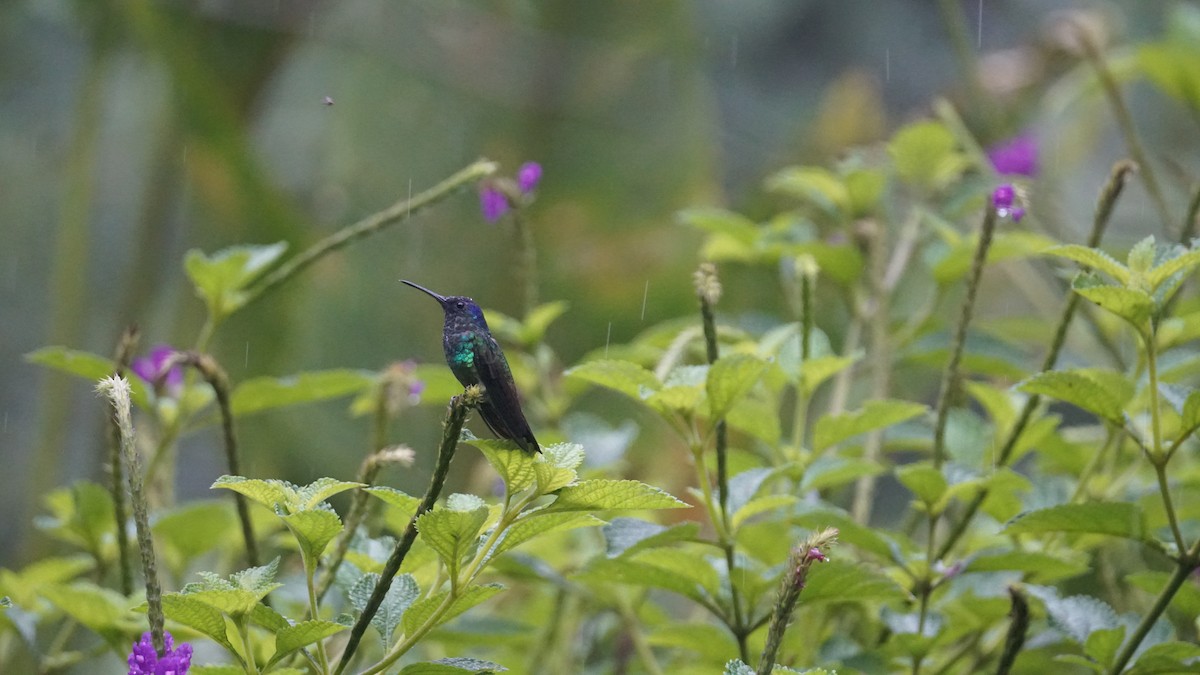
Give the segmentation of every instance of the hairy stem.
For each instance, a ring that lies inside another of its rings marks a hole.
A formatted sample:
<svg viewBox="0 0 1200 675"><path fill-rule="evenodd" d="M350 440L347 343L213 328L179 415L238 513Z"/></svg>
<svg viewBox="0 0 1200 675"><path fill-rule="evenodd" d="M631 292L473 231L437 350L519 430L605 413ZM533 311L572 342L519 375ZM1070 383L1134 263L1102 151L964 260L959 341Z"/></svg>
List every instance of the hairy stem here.
<svg viewBox="0 0 1200 675"><path fill-rule="evenodd" d="M123 485L124 479L121 457L121 430L114 416L110 420L111 435L108 462L111 473L110 492L114 507L114 518L116 525L116 535L118 564L122 593L128 597L133 591L133 577L127 529L126 528L127 518L125 494ZM125 329L120 338L115 354L115 362L114 377L123 377L131 362L133 354L136 350L140 332L136 325L131 325Z"/></svg>
<svg viewBox="0 0 1200 675"><path fill-rule="evenodd" d="M1200 539L1188 551L1178 559L1175 570L1165 586L1156 599L1151 609L1142 619L1121 649L1108 672L1112 675L1119 675L1125 668L1142 642L1166 609L1178 591L1200 564Z"/></svg>
<svg viewBox="0 0 1200 675"><path fill-rule="evenodd" d="M427 190L409 198L402 200L383 210L369 216L328 236L281 265L245 291L245 299L241 307L245 307L265 294L286 282L327 254L337 251L353 241L375 233L390 225L397 223L444 199L459 190L493 174L497 168L495 163L485 159L480 159Z"/></svg>
<svg viewBox="0 0 1200 675"><path fill-rule="evenodd" d="M414 513L382 571L379 580L362 613L353 626L345 649L334 672L339 675L346 669L372 619L378 611L385 596L417 536L416 522L419 517L432 509L444 485L469 408L479 399L478 391L457 396L451 400L444 424L443 434L430 484L420 504Z"/></svg>

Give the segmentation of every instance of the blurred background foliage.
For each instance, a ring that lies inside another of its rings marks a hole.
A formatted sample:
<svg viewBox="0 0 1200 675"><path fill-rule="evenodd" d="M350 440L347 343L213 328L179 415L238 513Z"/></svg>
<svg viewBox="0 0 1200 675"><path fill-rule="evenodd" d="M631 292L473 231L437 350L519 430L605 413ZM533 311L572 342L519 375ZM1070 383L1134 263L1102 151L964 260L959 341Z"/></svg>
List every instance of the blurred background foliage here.
<svg viewBox="0 0 1200 675"><path fill-rule="evenodd" d="M1197 93L1147 66L1141 43L1185 44L1200 23L1182 4L1034 1L800 0L570 3L409 0L162 0L11 0L0 4L0 355L0 460L2 565L20 564L36 554L30 521L50 488L102 473L103 409L85 382L27 364L21 356L49 343L108 354L125 324L140 324L144 343L189 347L205 315L181 268L186 250L287 241L293 253L340 227L426 188L482 155L500 162L507 175L529 159L546 168L537 203L527 210L541 258L541 297L571 304L547 338L566 363L694 309L690 279L701 235L676 223L676 211L694 205L720 205L757 217L774 212L778 200L761 189L762 178L789 164L828 164L849 147L880 141L901 125L927 114L934 96L949 96L984 144L1033 128L1043 142L1043 172L1033 209L1049 230L1077 241L1108 168L1125 153L1109 110L1062 23L1069 15L1093 28L1130 97L1132 112L1173 204L1180 205L1200 169L1171 157L1196 157L1196 105L1164 105ZM337 255L229 322L210 348L234 379L342 367L378 370L399 359L441 362L437 306L396 283L406 277L441 292L473 295L484 307L518 315L522 293L509 271L516 251L512 223L487 224L469 191ZM322 475L350 477L365 451L368 424L339 401L260 417L241 427L246 474L305 482ZM785 316L787 303L763 270L723 269L729 306ZM180 454L180 499L203 495L220 469L216 433L190 435ZM1139 185L1118 208L1110 242L1122 249L1151 229L1153 207ZM397 423L396 434L425 454L437 436L440 401ZM653 465L653 428L633 451ZM424 471L391 479L411 489ZM820 327L836 336L836 316Z"/></svg>

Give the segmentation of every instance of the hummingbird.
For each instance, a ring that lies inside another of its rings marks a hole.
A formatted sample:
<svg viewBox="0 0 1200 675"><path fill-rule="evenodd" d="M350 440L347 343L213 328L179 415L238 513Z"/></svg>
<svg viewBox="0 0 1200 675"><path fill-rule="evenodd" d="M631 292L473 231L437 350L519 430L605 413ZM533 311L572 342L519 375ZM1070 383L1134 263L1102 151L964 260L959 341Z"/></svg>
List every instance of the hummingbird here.
<svg viewBox="0 0 1200 675"><path fill-rule="evenodd" d="M463 296L443 296L410 281L400 280L405 284L424 292L438 301L444 311L443 345L446 362L463 387L478 384L485 388L484 400L479 404L479 410L486 425L497 437L513 441L526 453L542 452L522 411L517 390L507 361L499 345L491 334L482 310L471 298Z"/></svg>

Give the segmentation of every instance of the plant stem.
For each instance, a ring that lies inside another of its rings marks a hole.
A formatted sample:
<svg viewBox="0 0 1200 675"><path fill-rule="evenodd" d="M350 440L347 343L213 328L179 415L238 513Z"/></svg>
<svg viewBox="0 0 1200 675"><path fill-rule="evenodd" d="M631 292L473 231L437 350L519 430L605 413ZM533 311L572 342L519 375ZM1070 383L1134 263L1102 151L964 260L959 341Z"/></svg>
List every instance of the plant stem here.
<svg viewBox="0 0 1200 675"><path fill-rule="evenodd" d="M383 210L369 216L326 237L264 276L245 291L245 298L240 308L247 306L268 292L275 289L324 256L340 249L355 240L372 234L392 224L402 221L451 195L460 189L494 173L498 169L495 163L485 159L480 159L427 190L409 198L402 200Z"/></svg>
<svg viewBox="0 0 1200 675"><path fill-rule="evenodd" d="M116 535L118 563L122 593L128 597L133 591L133 578L127 529L127 517L125 495L123 484L124 480L121 457L121 432L114 416L110 420L111 439L108 460L111 473L110 492L114 507L114 519L116 523ZM119 340L115 355L116 366L113 373L114 377L123 377L130 364L133 354L136 350L140 332L136 325L131 325L125 329Z"/></svg>
<svg viewBox="0 0 1200 675"><path fill-rule="evenodd" d="M211 355L194 352L177 352L164 364L160 371L164 377L175 364L185 365L194 368L209 385L214 393L222 423L222 430L227 466L230 475L238 476L242 475L230 401L230 387L228 377L217 361ZM248 565L253 568L260 565L259 553L250 515L248 499L240 493L235 493L235 501L241 527Z"/></svg>
<svg viewBox="0 0 1200 675"><path fill-rule="evenodd" d="M378 582L362 613L352 628L347 644L334 671L338 675L344 671L351 659L372 619L379 609L385 596L417 536L416 522L418 517L432 509L444 485L469 408L477 402L480 394L477 387L471 387L463 394L452 398L445 418L443 434L430 484L420 504L414 513L382 571Z"/></svg>
<svg viewBox="0 0 1200 675"><path fill-rule="evenodd" d="M523 215L521 207L513 210L513 221L518 239L519 253L519 266L523 291L524 317L528 318L533 309L538 306L537 253L531 227Z"/></svg>
<svg viewBox="0 0 1200 675"><path fill-rule="evenodd" d="M1107 96L1120 130L1125 140L1127 149L1130 155L1139 166L1144 184L1161 219L1164 228L1169 229L1174 221L1171 217L1164 197L1153 168L1139 138L1131 115L1122 96L1118 85L1107 65L1099 48L1092 39L1086 27L1075 25L1075 33L1084 49L1085 54L1095 70L1101 85Z"/></svg>
<svg viewBox="0 0 1200 675"><path fill-rule="evenodd" d="M1168 606L1175 595L1192 573L1200 564L1200 539L1190 549L1176 561L1176 568L1166 585L1160 593L1151 609L1142 619L1132 634L1125 642L1109 670L1110 675L1119 675L1125 668L1144 639Z"/></svg>
<svg viewBox="0 0 1200 675"><path fill-rule="evenodd" d="M1129 174L1136 170L1136 165L1126 159L1115 163L1099 197L1087 243L1090 248L1098 247L1102 240L1117 200L1122 193ZM1041 365L1041 373L1054 369L1065 342L1068 331L1082 297L1070 290L1069 296L1060 315L1052 341ZM1020 437L1028 425L1041 400L1040 395L1034 394L1027 398L1015 423L1008 433L995 461L997 467L1006 466L1010 459ZM935 559L940 559L946 556L966 531L974 516L990 492L984 488L972 499L940 548Z"/></svg>
<svg viewBox="0 0 1200 675"><path fill-rule="evenodd" d="M132 421L130 384L126 379L121 377L110 377L101 380L97 386L97 391L108 398L114 410L114 418L120 432L122 456L126 464L126 473L146 587L147 613L153 647L160 656L164 653L164 617L162 605L162 593L158 578L155 555L148 517L148 508L143 489L143 479L135 441L135 434Z"/></svg>
<svg viewBox="0 0 1200 675"><path fill-rule="evenodd" d="M626 597L618 592L616 600L618 611L626 627L626 631L641 662L650 675L664 675L664 672L658 662L650 646L647 642L640 629L638 617Z"/></svg>
<svg viewBox="0 0 1200 675"><path fill-rule="evenodd" d="M310 619L315 620L320 619L319 600L316 592L315 579L316 560L309 565L309 561L305 561L306 584L308 596ZM317 660L319 672L325 675L329 674L329 665L324 640L319 640L316 644Z"/></svg>
<svg viewBox="0 0 1200 675"><path fill-rule="evenodd" d="M870 372L871 376L870 400L885 400L889 396L892 361L892 347L889 334L890 322L890 291L885 282L887 263L885 255L886 241L885 228L873 227L868 249L869 269L869 281L871 296L868 322L871 338ZM851 516L860 524L868 524L872 510L876 485L876 476L871 474L862 477L856 482L851 511ZM864 459L870 462L878 462L881 453L883 436L882 430L875 430L868 434L864 444Z"/></svg>
<svg viewBox="0 0 1200 675"><path fill-rule="evenodd" d="M1008 590L1012 601L1012 607L1010 611L1011 622L1006 637L1005 646L995 675L1007 675L1016 659L1024 643L1029 623L1029 614L1028 603L1023 592L1019 588L1010 586Z"/></svg>

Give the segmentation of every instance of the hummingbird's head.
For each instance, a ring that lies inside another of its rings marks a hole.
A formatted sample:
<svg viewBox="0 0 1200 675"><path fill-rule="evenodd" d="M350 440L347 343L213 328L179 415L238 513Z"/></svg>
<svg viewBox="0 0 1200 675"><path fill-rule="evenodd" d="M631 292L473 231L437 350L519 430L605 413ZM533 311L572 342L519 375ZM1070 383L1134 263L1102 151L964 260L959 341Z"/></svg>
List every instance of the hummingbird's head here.
<svg viewBox="0 0 1200 675"><path fill-rule="evenodd" d="M421 286L406 280L400 280L405 284L422 291L437 300L442 307L447 324L465 324L470 326L487 330L487 324L482 310L476 302L467 296L443 296Z"/></svg>

